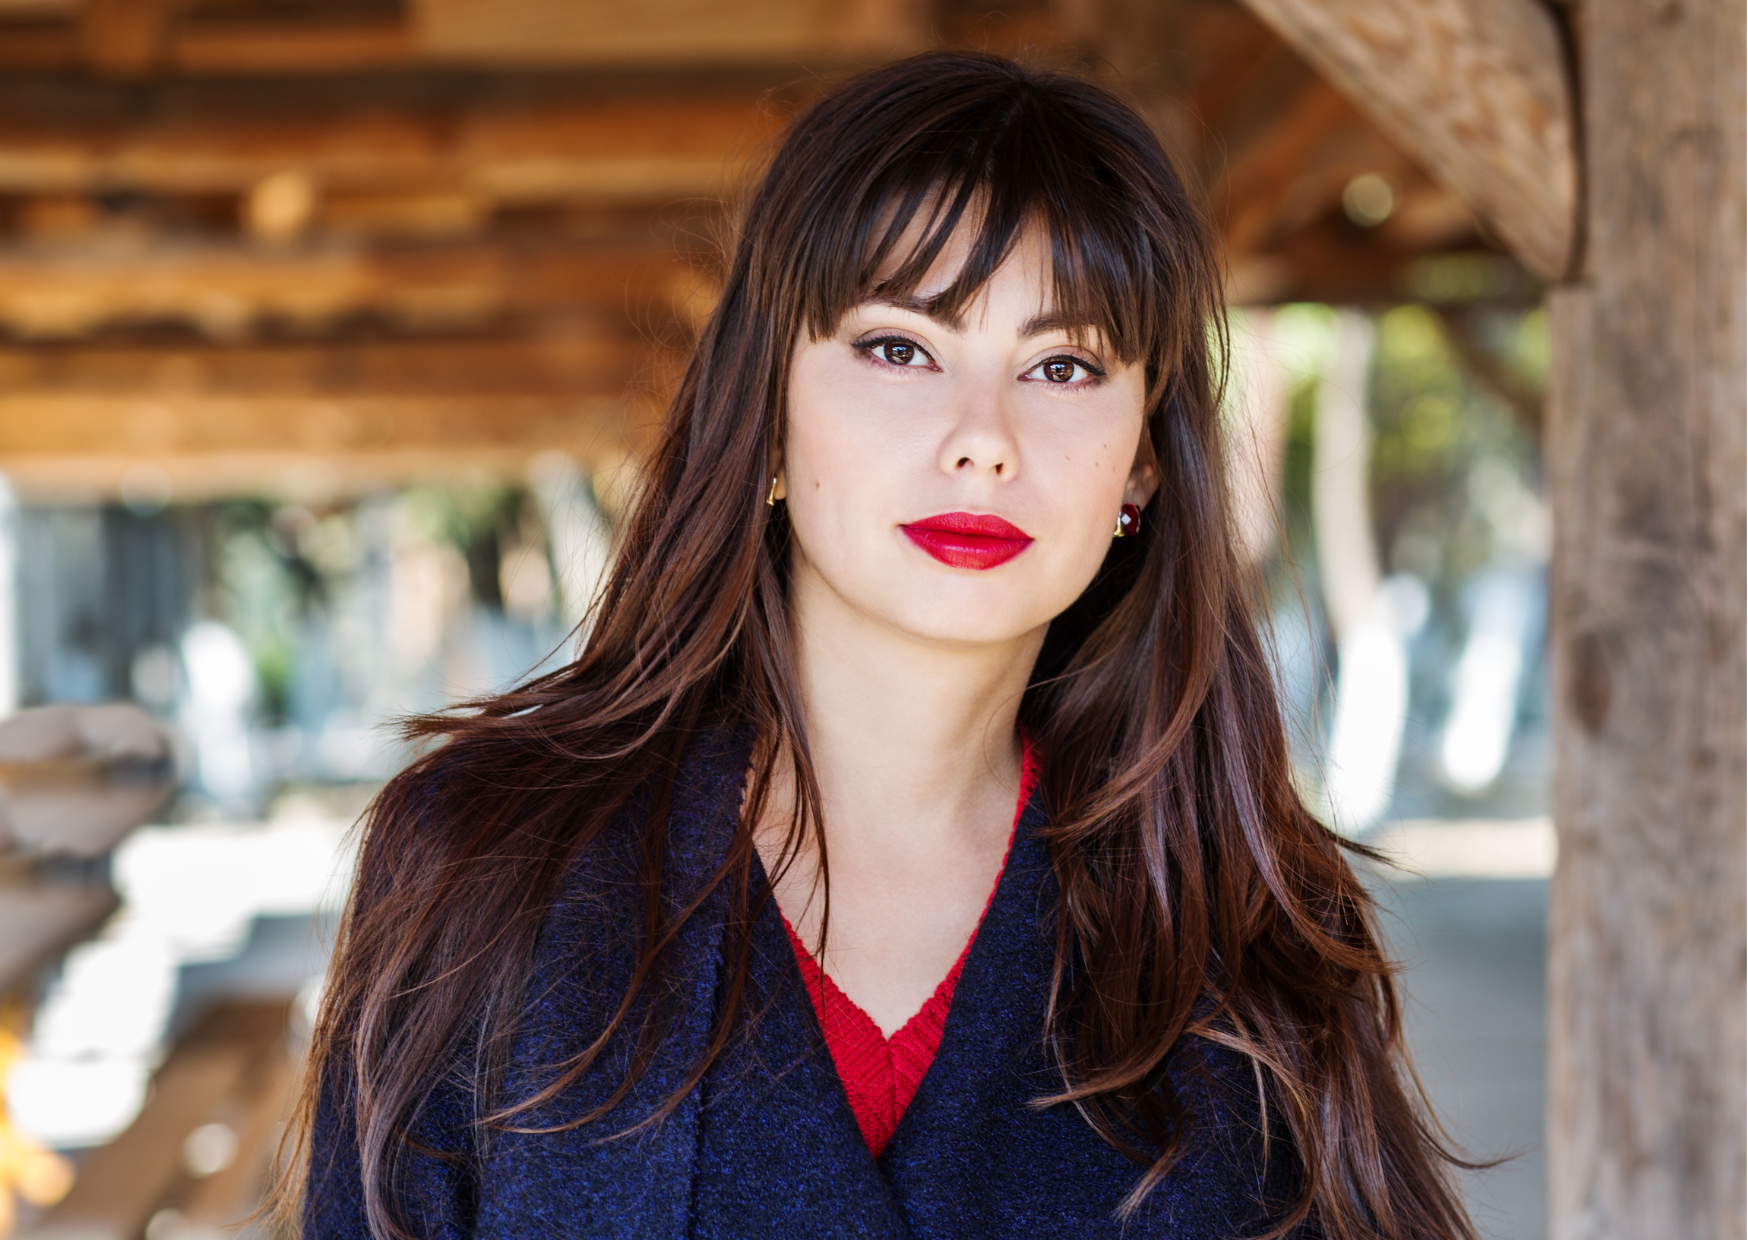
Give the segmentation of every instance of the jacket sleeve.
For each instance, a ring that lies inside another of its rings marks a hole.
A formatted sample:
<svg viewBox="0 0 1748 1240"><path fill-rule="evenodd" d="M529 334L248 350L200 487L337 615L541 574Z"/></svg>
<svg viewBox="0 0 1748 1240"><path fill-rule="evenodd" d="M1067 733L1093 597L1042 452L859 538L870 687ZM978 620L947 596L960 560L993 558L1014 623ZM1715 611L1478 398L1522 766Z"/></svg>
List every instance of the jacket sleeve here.
<svg viewBox="0 0 1748 1240"><path fill-rule="evenodd" d="M472 1234L477 1200L472 1113L465 1091L450 1082L436 1088L412 1124L411 1138L400 1148L391 1196L403 1227L419 1240L460 1240ZM309 1159L301 1210L303 1240L375 1240L367 1218L357 1130L354 1079L347 1063L337 1060L327 1065L310 1135Z"/></svg>

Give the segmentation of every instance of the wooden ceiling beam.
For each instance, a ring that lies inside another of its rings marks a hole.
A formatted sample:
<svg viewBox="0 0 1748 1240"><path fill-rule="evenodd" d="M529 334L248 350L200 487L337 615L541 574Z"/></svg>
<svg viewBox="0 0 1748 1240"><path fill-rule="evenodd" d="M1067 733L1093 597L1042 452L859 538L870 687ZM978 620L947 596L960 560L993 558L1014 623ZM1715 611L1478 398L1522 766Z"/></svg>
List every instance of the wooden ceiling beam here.
<svg viewBox="0 0 1748 1240"><path fill-rule="evenodd" d="M575 332L549 339L479 339L225 347L95 346L0 349L0 469L26 496L45 500L126 495L128 478L147 470L148 488L161 482L180 498L390 485L420 476L476 470L513 474L538 452L558 449L586 461L639 449L655 424L661 397L672 381L673 357L635 337Z"/></svg>
<svg viewBox="0 0 1748 1240"><path fill-rule="evenodd" d="M1249 142L1231 152L1212 196L1228 247L1238 254L1272 247L1284 234L1307 223L1338 201L1344 180L1364 171L1397 171L1394 166L1378 167L1380 153L1392 166L1401 158L1382 144L1365 142L1368 135L1347 100L1320 79L1308 78L1281 104L1273 123L1254 132Z"/></svg>
<svg viewBox="0 0 1748 1240"><path fill-rule="evenodd" d="M29 499L124 497L142 470L178 500L254 493L351 492L419 477L473 471L513 474L541 451L558 450L588 461L637 450L651 431L672 372L672 357L636 339L577 335L553 340L477 340L229 347L48 347L0 350L0 471Z"/></svg>
<svg viewBox="0 0 1748 1240"><path fill-rule="evenodd" d="M191 344L145 343L0 349L0 399L95 398L133 400L142 410L176 402L306 399L312 408L327 399L433 399L464 394L485 399L526 395L562 397L614 394L624 389L658 350L630 331L610 334L577 329L540 337L463 337L217 346ZM58 434L54 427L20 427L8 419L0 434L11 438Z"/></svg>
<svg viewBox="0 0 1748 1240"><path fill-rule="evenodd" d="M562 0L412 0L407 17L319 17L187 12L179 0L84 0L79 14L57 20L8 21L0 40L0 66L11 68L95 68L106 76L139 78L151 73L220 74L342 73L438 65L633 69L741 65L794 67L800 61L861 64L929 47L935 5L928 0L648 0L633 5L581 6Z"/></svg>
<svg viewBox="0 0 1748 1240"><path fill-rule="evenodd" d="M1314 75L1309 66L1251 12L1237 5L1204 5L1191 6L1184 18L1185 39L1195 50L1184 86L1186 107L1201 129L1202 140L1195 145L1203 178L1209 185L1217 181L1230 163L1288 116L1292 101Z"/></svg>
<svg viewBox="0 0 1748 1240"><path fill-rule="evenodd" d="M236 340L263 333L313 335L367 322L410 333L477 331L543 316L659 329L678 314L684 318L707 279L670 248L627 249L573 244L474 241L440 245L376 247L342 244L280 246L167 244L109 254L92 247L33 247L0 252L0 332L22 340L76 339L103 331L181 326L218 340Z"/></svg>
<svg viewBox="0 0 1748 1240"><path fill-rule="evenodd" d="M623 99L516 105L338 109L305 117L255 116L236 111L181 111L91 125L45 116L26 102L0 112L0 193L84 192L247 193L269 177L289 172L308 178L318 191L442 189L475 193L495 203L589 202L655 202L722 195L781 123L774 110L751 95L738 97Z"/></svg>
<svg viewBox="0 0 1748 1240"><path fill-rule="evenodd" d="M410 451L465 453L487 447L517 448L567 442L611 425L627 411L617 392L589 396L516 393L326 395L322 397L181 395L149 401L121 394L34 392L0 392L0 471L10 472L19 460L86 457L155 461L199 455L261 455L344 456L359 452Z"/></svg>
<svg viewBox="0 0 1748 1240"><path fill-rule="evenodd" d="M330 76L366 71L403 70L419 63L411 31L401 21L357 20L294 24L251 21L147 26L95 26L87 22L7 22L0 30L0 70L64 71L95 67L107 77L142 78L150 74L229 75L310 74ZM124 9L131 0L116 0Z"/></svg>
<svg viewBox="0 0 1748 1240"><path fill-rule="evenodd" d="M461 436L435 446L415 447L394 444L337 452L284 449L256 452L219 451L141 455L114 451L47 455L8 455L0 460L0 470L24 503L48 505L130 502L139 508L143 492L156 494L144 512L164 504L186 504L238 498L271 499L321 506L425 481L486 476L514 482L527 480L530 465L546 453L560 453L578 463L586 473L613 468L644 450L615 418L550 420L513 439L500 433L490 442Z"/></svg>
<svg viewBox="0 0 1748 1240"><path fill-rule="evenodd" d="M420 54L436 59L474 63L613 65L761 61L818 55L881 59L921 50L929 45L929 0L639 0L637 4L579 5L570 0L410 0L412 24Z"/></svg>
<svg viewBox="0 0 1748 1240"><path fill-rule="evenodd" d="M128 77L143 75L152 68L160 56L165 33L173 11L173 0L83 0L79 15L79 35L83 60L98 71L111 76Z"/></svg>
<svg viewBox="0 0 1748 1240"><path fill-rule="evenodd" d="M272 24L231 22L190 24L170 33L162 59L167 70L188 74L337 74L407 68L417 60L413 34L404 22L388 20L349 20L318 23Z"/></svg>
<svg viewBox="0 0 1748 1240"><path fill-rule="evenodd" d="M1470 206L1528 268L1547 281L1564 277L1574 261L1578 177L1571 90L1562 38L1553 16L1538 0L1396 0L1388 5L1356 0L1243 0L1310 63L1351 98L1383 131Z"/></svg>

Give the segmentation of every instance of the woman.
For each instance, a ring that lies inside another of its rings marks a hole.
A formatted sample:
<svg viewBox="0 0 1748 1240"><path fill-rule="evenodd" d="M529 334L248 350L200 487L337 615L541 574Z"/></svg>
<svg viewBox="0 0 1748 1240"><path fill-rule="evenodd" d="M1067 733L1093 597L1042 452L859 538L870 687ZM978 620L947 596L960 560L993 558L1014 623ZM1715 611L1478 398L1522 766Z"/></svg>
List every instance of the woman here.
<svg viewBox="0 0 1748 1240"><path fill-rule="evenodd" d="M1391 974L1339 841L1307 814L1290 785L1282 722L1229 539L1217 415L1218 273L1207 230L1145 123L1098 87L990 57L934 54L880 68L826 95L796 122L746 210L721 298L680 385L583 651L575 664L465 712L416 722L414 735L443 741L389 785L374 806L313 1046L302 1219L310 1236L851 1236L1470 1237L1404 1061Z"/></svg>

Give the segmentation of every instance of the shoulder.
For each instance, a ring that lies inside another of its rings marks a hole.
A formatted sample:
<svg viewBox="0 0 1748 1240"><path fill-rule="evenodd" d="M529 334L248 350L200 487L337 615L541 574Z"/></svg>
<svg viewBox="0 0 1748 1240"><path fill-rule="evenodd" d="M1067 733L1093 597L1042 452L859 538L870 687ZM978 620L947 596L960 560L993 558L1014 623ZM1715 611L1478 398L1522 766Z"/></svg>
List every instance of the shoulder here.
<svg viewBox="0 0 1748 1240"><path fill-rule="evenodd" d="M730 846L737 825L750 754L750 738L742 731L720 726L700 732L686 746L681 757L635 787L606 830L575 853L566 869L554 913L583 912L604 899L615 903L632 894L626 884L638 885L654 877L675 895L698 886L713 874Z"/></svg>
<svg viewBox="0 0 1748 1240"><path fill-rule="evenodd" d="M587 983L567 987L578 995L609 993L623 986L629 976L654 899L664 917L680 917L719 869L728 852L737 825L750 743L743 735L728 729L713 729L695 736L676 765L637 788L604 831L574 854L554 890L535 945L531 983L537 995L548 993L560 982Z"/></svg>

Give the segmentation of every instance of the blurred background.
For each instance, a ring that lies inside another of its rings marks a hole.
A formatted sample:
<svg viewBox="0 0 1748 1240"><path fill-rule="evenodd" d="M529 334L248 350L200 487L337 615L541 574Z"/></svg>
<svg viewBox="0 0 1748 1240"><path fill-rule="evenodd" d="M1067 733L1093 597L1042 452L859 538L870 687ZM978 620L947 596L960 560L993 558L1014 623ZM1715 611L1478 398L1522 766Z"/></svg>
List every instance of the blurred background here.
<svg viewBox="0 0 1748 1240"><path fill-rule="evenodd" d="M695 331L712 306L731 205L792 113L845 72L930 46L988 49L1092 73L1138 101L1206 199L1226 247L1233 366L1226 407L1245 554L1259 567L1302 790L1329 822L1401 859L1374 876L1405 973L1419 1069L1456 1140L1475 1157L1510 1160L1466 1181L1485 1233L1520 1240L1542 1237L1543 916L1551 865L1544 634L1548 540L1540 444L1549 350L1541 287L1469 212L1234 0L590 0L0 0L0 754L0 1233L161 1240L217 1235L259 1202L350 868L349 827L406 756L391 721L511 683L566 656L608 556L630 478Z"/></svg>

